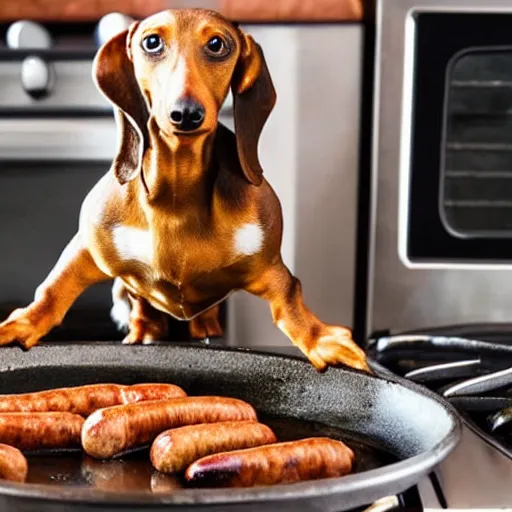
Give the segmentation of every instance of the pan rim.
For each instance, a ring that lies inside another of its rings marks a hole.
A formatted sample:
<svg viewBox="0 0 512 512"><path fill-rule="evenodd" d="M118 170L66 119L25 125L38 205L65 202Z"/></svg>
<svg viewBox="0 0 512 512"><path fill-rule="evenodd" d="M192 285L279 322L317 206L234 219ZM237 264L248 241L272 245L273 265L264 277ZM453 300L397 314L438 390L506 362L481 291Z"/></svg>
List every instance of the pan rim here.
<svg viewBox="0 0 512 512"><path fill-rule="evenodd" d="M334 494L359 492L373 485L378 486L389 485L410 474L412 464L422 473L442 460L452 451L455 445L446 439L432 449L435 455L425 453L379 468L338 478L321 479L304 482L247 488L220 489L179 489L171 493L129 492L122 494L113 492L80 488L65 488L42 484L0 483L0 494L33 500L66 502L71 504L86 503L98 505L165 505L172 506L195 505L228 505L242 502L246 504L254 503L286 501L291 498L300 499L330 497ZM395 493L405 491L409 486L404 484L403 488L397 485ZM455 427L446 437L456 435Z"/></svg>
<svg viewBox="0 0 512 512"><path fill-rule="evenodd" d="M364 372L345 367L327 370L357 373L363 378L384 380L398 385L435 401L447 414L451 423L450 428L442 440L429 450L411 457L374 469L341 477L314 480L303 482L246 488L182 489L176 490L171 493L155 493L140 491L127 492L122 494L94 489L70 487L60 487L52 485L17 483L0 481L0 495L46 502L56 502L74 504L83 503L110 506L123 505L180 507L184 506L250 504L277 502L290 500L331 498L338 494L350 494L384 486L393 486L394 492L399 493L410 487L404 478L412 473L418 475L416 481L450 454L460 441L462 427L462 423L455 408L425 387L382 370L378 363L369 361L377 375L370 375ZM176 349L211 350L225 352L238 352L285 360L293 359L306 365L310 364L304 357L300 356L268 352L264 350L242 347L229 347L176 342L164 344ZM120 347L117 342L89 342L82 344L90 347L95 345ZM62 350L62 343L42 343L40 347L58 346Z"/></svg>

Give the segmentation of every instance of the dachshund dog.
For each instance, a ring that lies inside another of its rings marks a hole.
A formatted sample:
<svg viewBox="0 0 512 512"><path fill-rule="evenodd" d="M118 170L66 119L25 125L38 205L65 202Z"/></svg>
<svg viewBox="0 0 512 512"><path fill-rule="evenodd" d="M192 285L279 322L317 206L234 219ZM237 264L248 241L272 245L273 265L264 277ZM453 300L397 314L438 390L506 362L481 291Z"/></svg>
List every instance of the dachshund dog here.
<svg viewBox="0 0 512 512"><path fill-rule="evenodd" d="M191 321L190 330L195 338L222 334L218 319L218 306L232 291L244 290L268 301L274 322L305 355L319 372L338 363L369 371L364 353L352 340L350 329L324 323L304 305L300 281L292 275L281 259L282 217L280 202L264 176L258 157L258 140L277 98L261 47L238 27L214 11L198 9L166 10L132 24L128 30L113 37L100 48L94 60L93 77L99 90L113 104L119 136L116 155L109 170L87 195L80 210L78 230L45 280L38 286L32 304L12 312L0 326L0 345L16 342L27 350L61 322L71 305L88 286L113 278L114 316L127 304L128 330L124 343L150 343L165 335L167 314L178 319ZM218 122L218 113L231 87L233 97L235 134Z"/></svg>

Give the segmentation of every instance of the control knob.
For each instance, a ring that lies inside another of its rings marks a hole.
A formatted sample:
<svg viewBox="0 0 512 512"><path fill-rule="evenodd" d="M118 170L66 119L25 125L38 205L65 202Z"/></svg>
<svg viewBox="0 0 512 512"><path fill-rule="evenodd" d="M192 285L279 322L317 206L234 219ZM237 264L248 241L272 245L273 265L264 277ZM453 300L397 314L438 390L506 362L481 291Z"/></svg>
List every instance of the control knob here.
<svg viewBox="0 0 512 512"><path fill-rule="evenodd" d="M100 19L95 30L95 39L98 46L102 45L111 39L111 38L129 28L131 24L135 21L133 18L117 12L114 12L107 14Z"/></svg>
<svg viewBox="0 0 512 512"><path fill-rule="evenodd" d="M54 74L53 67L39 55L29 55L22 60L21 67L21 82L24 89L32 98L39 99L49 94L53 88L54 80ZM52 42L49 32L40 24L27 20L20 20L9 26L6 36L7 46L12 49L19 50L27 50L50 49Z"/></svg>

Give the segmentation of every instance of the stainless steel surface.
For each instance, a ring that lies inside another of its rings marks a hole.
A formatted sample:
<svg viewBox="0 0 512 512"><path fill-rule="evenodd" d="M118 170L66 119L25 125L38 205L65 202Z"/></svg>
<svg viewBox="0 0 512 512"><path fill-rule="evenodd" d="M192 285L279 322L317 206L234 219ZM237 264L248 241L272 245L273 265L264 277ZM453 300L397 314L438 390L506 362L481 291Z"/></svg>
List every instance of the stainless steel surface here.
<svg viewBox="0 0 512 512"><path fill-rule="evenodd" d="M512 508L512 497L510 483L512 479L512 464L511 460L476 436L469 428L463 426L461 441L455 449L440 465L436 471L445 496L450 509L483 509ZM422 492L422 500L425 508L440 508L434 496Z"/></svg>
<svg viewBox="0 0 512 512"><path fill-rule="evenodd" d="M115 153L117 138L114 118L93 118L88 120L80 119L8 119L0 120L0 159L40 161L49 160L72 160L105 161L105 173ZM78 212L80 204L76 204Z"/></svg>
<svg viewBox="0 0 512 512"><path fill-rule="evenodd" d="M277 93L277 103L263 131L260 141L260 157L266 178L275 189L281 202L284 221L282 252L284 261L302 282L306 304L324 321L351 325L354 313L353 294L354 287L359 137L359 125L363 26L358 24L336 25L249 25L244 27L262 46ZM277 345L289 346L290 341L273 325L269 307L265 302L241 291L230 296L230 343L250 346Z"/></svg>
<svg viewBox="0 0 512 512"><path fill-rule="evenodd" d="M92 59L75 60L70 56L68 60L61 60L51 61L55 78L52 93L45 98L35 101L24 90L22 86L22 63L18 61L2 61L0 56L0 75L1 79L0 98L0 111L5 108L30 108L33 113L41 110L51 108L64 110L73 108L80 109L88 108L108 111L112 108L109 103L97 89L92 79Z"/></svg>
<svg viewBox="0 0 512 512"><path fill-rule="evenodd" d="M462 429L461 439L458 445L450 455L439 465L435 472L440 485L449 510L471 510L475 509L484 510L498 509L505 510L512 510L512 498L510 492L510 483L512 479L512 465L509 459L492 447L487 444L464 425ZM424 510L437 511L443 508L430 480L425 477L418 486Z"/></svg>
<svg viewBox="0 0 512 512"><path fill-rule="evenodd" d="M367 317L367 333L381 329L420 329L425 326L474 322L498 322L510 319L510 291L512 287L512 264L473 264L450 262L414 263L408 260L406 253L406 238L411 126L412 82L415 24L413 18L414 13L422 11L479 12L512 12L512 3L508 0L493 0L484 3L479 0L399 0L393 1L379 0L377 7L378 31L377 35L373 165L372 170L372 209L369 227L371 231Z"/></svg>
<svg viewBox="0 0 512 512"><path fill-rule="evenodd" d="M371 236L370 245L367 318L367 334L380 330L404 331L411 330L418 332L424 327L447 325L505 322L510 319L509 295L512 288L511 264L473 264L440 261L420 264L409 261L406 252L406 241L409 177L410 173L413 79L414 59L415 13L423 11L512 13L511 0L493 0L484 3L479 0L394 0L377 0L377 36L376 40L372 183L372 209L369 224ZM449 509L478 508L486 509L511 507L510 483L512 479L512 461L494 447L486 443L468 427L464 427L461 443L436 471ZM424 508L442 508L429 482L425 481L419 486Z"/></svg>
<svg viewBox="0 0 512 512"><path fill-rule="evenodd" d="M34 157L32 161L18 157L17 161L4 160L5 148L0 147L0 238L2 242L2 250L0 258L0 320L16 306L24 306L32 301L36 289L56 263L63 249L77 230L80 208L83 199L96 182L107 172L110 164L108 160L90 159L76 162L70 154L68 159L52 159L49 148L44 157ZM75 302L77 308L102 312L107 319L111 304L110 282L105 282L90 288ZM84 320L84 328L94 322L93 317ZM56 152L60 146L56 144Z"/></svg>
<svg viewBox="0 0 512 512"><path fill-rule="evenodd" d="M70 56L66 61L48 61L54 74L49 85L49 95L35 99L23 88L39 92L44 86L44 64L37 69L32 67L34 57L28 57L23 60L0 61L0 172L0 235L4 249L0 258L0 302L3 317L12 307L28 305L33 298L35 290L56 263L60 254L77 229L81 204L92 187L108 170L117 146L117 132L110 106L94 86L91 73L91 59L75 60ZM97 311L104 311L107 318L111 303L110 284L103 283L87 290L76 302L74 306ZM88 112L107 114L103 116L87 117ZM14 112L23 113L22 118L5 115ZM55 116L55 111L66 112L66 117ZM45 112L44 116L36 116L41 111Z"/></svg>

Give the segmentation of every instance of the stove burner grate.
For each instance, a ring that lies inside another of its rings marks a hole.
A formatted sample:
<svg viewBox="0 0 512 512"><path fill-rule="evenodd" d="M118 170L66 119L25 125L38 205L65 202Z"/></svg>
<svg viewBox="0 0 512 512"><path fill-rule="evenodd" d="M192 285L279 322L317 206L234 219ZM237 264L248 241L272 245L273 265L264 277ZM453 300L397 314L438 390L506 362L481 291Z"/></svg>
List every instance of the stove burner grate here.
<svg viewBox="0 0 512 512"><path fill-rule="evenodd" d="M410 333L395 335L383 334L372 338L368 345L368 355L389 371L425 386L442 396L455 407L466 424L485 441L512 460L512 336L508 327L504 335L483 328L480 339L473 337L461 327L456 327L416 333Z"/></svg>

